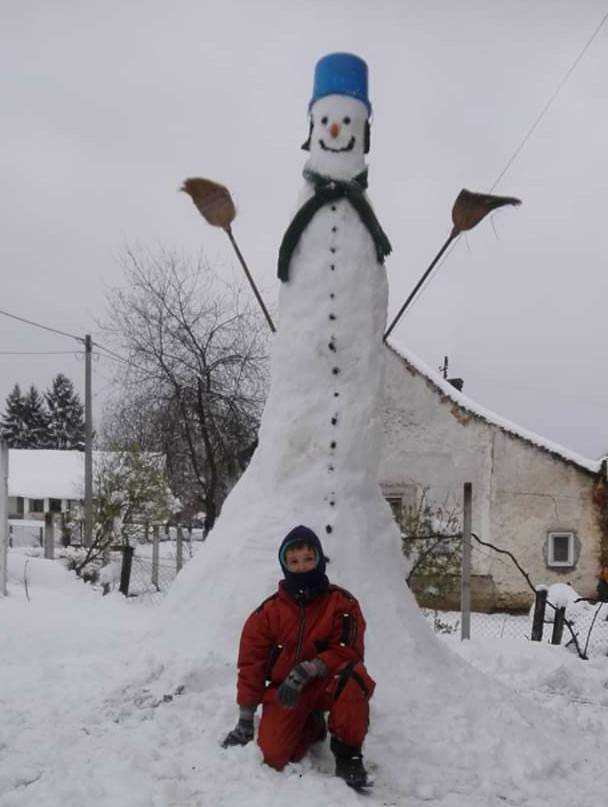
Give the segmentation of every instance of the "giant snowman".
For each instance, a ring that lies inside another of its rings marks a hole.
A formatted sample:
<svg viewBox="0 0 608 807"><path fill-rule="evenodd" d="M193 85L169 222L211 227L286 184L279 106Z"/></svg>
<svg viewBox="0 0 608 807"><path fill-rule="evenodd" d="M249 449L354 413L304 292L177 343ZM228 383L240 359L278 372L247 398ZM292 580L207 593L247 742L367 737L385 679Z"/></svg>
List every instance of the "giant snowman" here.
<svg viewBox="0 0 608 807"><path fill-rule="evenodd" d="M438 649L406 586L399 531L379 488L378 475L382 435L381 419L387 292L384 258L391 246L368 200L365 156L369 149L371 105L368 98L368 79L366 62L351 54L335 53L322 58L316 66L312 98L309 105L310 124L303 184L294 216L280 244L278 273L280 280L278 330L273 338L270 390L260 426L258 446L250 464L224 504L218 521L198 555L184 568L165 602L163 619L169 626L163 642L177 641L171 660L181 659L183 672L200 663L201 653L209 652L217 662L234 664L242 621L275 588L279 572L276 549L287 532L300 523L319 534L329 559L329 579L353 591L361 603L369 625L367 664L382 689L382 665L392 680L397 654L402 661L413 649L412 643L423 642L433 658ZM178 640L192 623L196 632L195 644ZM386 632L400 622L401 626L387 648Z"/></svg>
<svg viewBox="0 0 608 807"><path fill-rule="evenodd" d="M391 247L368 201L365 156L369 148L371 104L368 99L367 65L352 54L334 53L322 58L316 66L313 93L309 106L310 132L304 148L309 151L297 211L280 244L278 273L280 280L278 329L272 346L271 387L260 426L258 447L247 469L223 505L222 512L202 551L182 572L165 605L166 613L184 619L193 613L205 613L201 641L210 648L229 647L234 659L242 619L277 585L277 548L288 530L301 523L319 534L330 559L329 578L353 591L361 601L370 625L368 645L374 646L373 623L394 619L397 611L404 610L410 623L420 619L405 584L399 532L378 485L378 473L382 434L381 410L384 360L383 334L386 322L387 284L384 260Z"/></svg>

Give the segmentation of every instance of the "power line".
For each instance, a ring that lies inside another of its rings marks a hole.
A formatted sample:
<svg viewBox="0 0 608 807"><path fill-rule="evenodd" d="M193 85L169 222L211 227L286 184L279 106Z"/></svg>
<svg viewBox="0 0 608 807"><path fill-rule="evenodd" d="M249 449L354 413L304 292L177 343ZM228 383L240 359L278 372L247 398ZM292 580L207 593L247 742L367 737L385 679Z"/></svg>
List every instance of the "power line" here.
<svg viewBox="0 0 608 807"><path fill-rule="evenodd" d="M86 342L84 338L75 335L11 313L0 309L0 314L23 323L60 335L73 339L82 343ZM64 355L73 354L81 351L0 351L0 355ZM132 362L97 342L92 342L92 344L109 354L109 356L97 353L96 355L105 358L111 357L130 366Z"/></svg>
<svg viewBox="0 0 608 807"><path fill-rule="evenodd" d="M97 347L106 352L110 356L119 361L128 365L132 364L132 362L97 342L93 342L93 346Z"/></svg>
<svg viewBox="0 0 608 807"><path fill-rule="evenodd" d="M100 358L113 359L130 367L140 370L145 373L149 373L149 370L137 365L130 359L124 357L97 342L93 342L93 345L104 351L107 355L96 353Z"/></svg>
<svg viewBox="0 0 608 807"><path fill-rule="evenodd" d="M608 18L608 11L606 13L599 24L580 52L575 60L561 80L556 89L537 117L519 145L508 161L506 165L490 189L489 193L492 193L513 163L539 124L578 65L605 23Z"/></svg>
<svg viewBox="0 0 608 807"><path fill-rule="evenodd" d="M136 364L131 360L124 357L105 347L97 342L92 342L95 346L102 349L107 355L100 353L94 354L101 358L113 360L126 365L147 374L149 373L149 369L144 368Z"/></svg>
<svg viewBox="0 0 608 807"><path fill-rule="evenodd" d="M537 127L578 65L608 19L608 11L606 13L576 58L559 83L557 87L531 126L488 192L492 193L521 152ZM412 309L439 273L438 271L448 259L457 242L455 241L443 257L434 274L429 277L420 290L411 307Z"/></svg>
<svg viewBox="0 0 608 807"><path fill-rule="evenodd" d="M0 314L23 323L60 335L85 343L85 338L39 323L0 309ZM0 355L64 355L76 353L75 351L0 351ZM132 366L136 366L129 360L121 356L98 342L92 342L92 345L97 347L104 351L108 356L97 353L96 355L105 358L111 357L120 362Z"/></svg>
<svg viewBox="0 0 608 807"><path fill-rule="evenodd" d="M96 351L94 351L93 355L100 358L117 362L123 364L131 364L127 360L117 357Z"/></svg>
<svg viewBox="0 0 608 807"><path fill-rule="evenodd" d="M54 355L76 355L82 351L67 350L69 351L0 351L0 355L11 356L31 356Z"/></svg>
<svg viewBox="0 0 608 807"><path fill-rule="evenodd" d="M79 342L84 343L84 338L42 324L19 316L3 310L0 310L0 314L13 319L40 329L74 339Z"/></svg>

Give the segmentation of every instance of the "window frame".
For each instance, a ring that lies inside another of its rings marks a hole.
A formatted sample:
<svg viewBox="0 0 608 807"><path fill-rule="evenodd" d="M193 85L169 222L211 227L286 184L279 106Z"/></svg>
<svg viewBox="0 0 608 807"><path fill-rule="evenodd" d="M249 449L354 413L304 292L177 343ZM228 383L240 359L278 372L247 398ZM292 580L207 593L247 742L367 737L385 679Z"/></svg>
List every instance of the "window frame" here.
<svg viewBox="0 0 608 807"><path fill-rule="evenodd" d="M403 526L403 511L404 505L403 500L403 496L398 494L393 493L384 495L386 501L390 508L396 523L401 530ZM399 511L399 518L397 518L396 510L397 506Z"/></svg>
<svg viewBox="0 0 608 807"><path fill-rule="evenodd" d="M546 564L548 568L571 568L575 566L576 562L576 556L575 535L574 531L568 530L550 530L547 535L547 555ZM568 559L565 561L555 560L554 555L554 539L557 537L568 537Z"/></svg>

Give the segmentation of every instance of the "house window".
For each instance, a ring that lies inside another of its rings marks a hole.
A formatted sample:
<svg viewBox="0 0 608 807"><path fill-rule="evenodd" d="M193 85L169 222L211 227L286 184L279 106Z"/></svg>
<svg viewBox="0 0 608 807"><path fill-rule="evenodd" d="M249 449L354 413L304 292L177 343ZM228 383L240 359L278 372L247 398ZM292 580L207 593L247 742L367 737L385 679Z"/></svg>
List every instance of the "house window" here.
<svg viewBox="0 0 608 807"><path fill-rule="evenodd" d="M547 550L547 567L571 567L575 565L575 537L573 532L550 532L548 535Z"/></svg>
<svg viewBox="0 0 608 807"><path fill-rule="evenodd" d="M44 499L30 499L30 512L35 513L44 513Z"/></svg>
<svg viewBox="0 0 608 807"><path fill-rule="evenodd" d="M61 513L61 500L52 498L49 501L49 511L53 513Z"/></svg>
<svg viewBox="0 0 608 807"><path fill-rule="evenodd" d="M403 503L401 497L393 496L387 496L386 499L387 502L391 508L395 520L400 527L402 526L403 516Z"/></svg>

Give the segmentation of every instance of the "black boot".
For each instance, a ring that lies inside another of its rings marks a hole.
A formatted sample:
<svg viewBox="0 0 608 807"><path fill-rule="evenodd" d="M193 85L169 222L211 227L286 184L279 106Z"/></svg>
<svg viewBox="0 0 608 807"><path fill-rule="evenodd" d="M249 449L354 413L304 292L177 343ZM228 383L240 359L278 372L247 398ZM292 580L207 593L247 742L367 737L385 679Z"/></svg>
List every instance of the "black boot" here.
<svg viewBox="0 0 608 807"><path fill-rule="evenodd" d="M372 786L372 781L370 780L363 764L363 757L360 747L347 745L334 736L332 736L330 742L330 747L335 757L336 762L335 775L344 780L346 784L356 790L362 790Z"/></svg>

